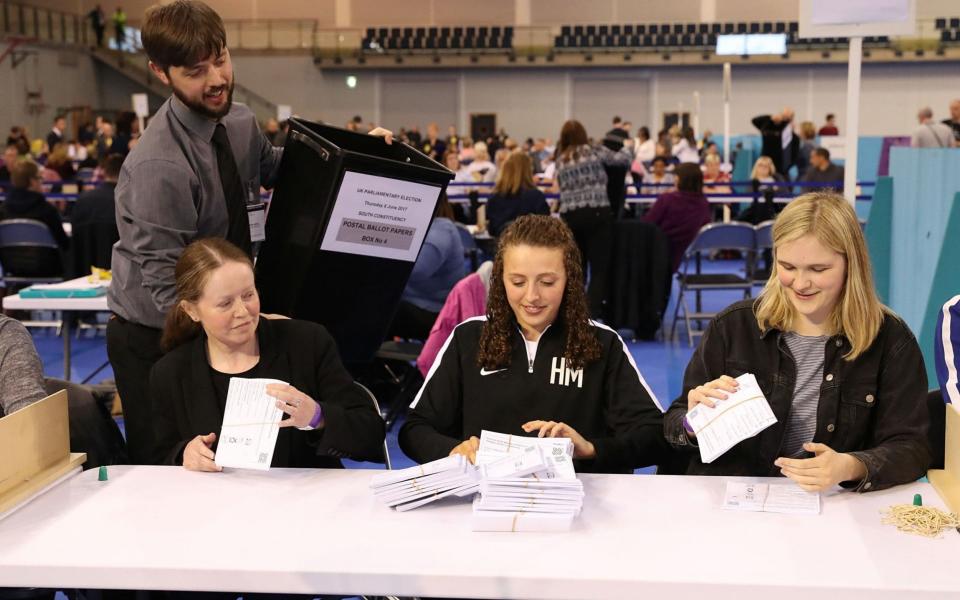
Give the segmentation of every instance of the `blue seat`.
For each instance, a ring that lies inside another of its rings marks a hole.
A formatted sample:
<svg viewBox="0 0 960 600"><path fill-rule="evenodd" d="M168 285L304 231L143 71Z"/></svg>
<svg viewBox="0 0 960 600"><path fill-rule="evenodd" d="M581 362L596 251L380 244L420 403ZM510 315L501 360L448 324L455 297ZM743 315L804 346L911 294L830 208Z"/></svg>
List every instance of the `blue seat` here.
<svg viewBox="0 0 960 600"><path fill-rule="evenodd" d="M63 281L64 271L63 260L58 246L46 224L32 219L9 219L0 222L0 264L7 287L21 287L36 283L52 283Z"/></svg>
<svg viewBox="0 0 960 600"><path fill-rule="evenodd" d="M705 224L685 252L678 279L679 291L670 337L672 339L675 333L679 312L682 306L689 345L693 346L694 335L702 335L703 329L694 330L691 325L691 320L701 323L712 318L717 313L704 311L701 305L701 294L706 291L729 290L742 290L746 299L750 297L753 285L749 257L756 247L754 227L750 223L731 222ZM743 271L731 271L723 273L702 273L700 268L703 256L725 249L741 250L743 258ZM687 303L687 292L696 292L696 310L691 310ZM691 265L696 269L691 273Z"/></svg>
<svg viewBox="0 0 960 600"><path fill-rule="evenodd" d="M467 272L475 272L479 266L481 251L477 244L475 239L469 230L463 225L459 223L455 223L464 249L464 255Z"/></svg>

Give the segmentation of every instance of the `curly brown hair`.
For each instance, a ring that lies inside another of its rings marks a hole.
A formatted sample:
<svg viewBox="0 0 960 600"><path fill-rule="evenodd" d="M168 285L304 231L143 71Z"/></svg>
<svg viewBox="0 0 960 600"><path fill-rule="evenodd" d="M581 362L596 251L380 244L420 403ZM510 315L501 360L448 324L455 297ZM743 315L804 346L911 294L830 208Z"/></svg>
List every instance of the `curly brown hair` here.
<svg viewBox="0 0 960 600"><path fill-rule="evenodd" d="M512 346L511 339L517 327L516 318L508 302L504 282L504 255L507 248L519 245L561 249L563 253L566 282L558 318L562 321L566 331L564 357L573 370L600 359L602 349L590 323L580 251L568 226L562 220L540 215L525 215L516 219L500 236L492 273L485 322L482 330L477 361L479 367L490 370L509 367Z"/></svg>

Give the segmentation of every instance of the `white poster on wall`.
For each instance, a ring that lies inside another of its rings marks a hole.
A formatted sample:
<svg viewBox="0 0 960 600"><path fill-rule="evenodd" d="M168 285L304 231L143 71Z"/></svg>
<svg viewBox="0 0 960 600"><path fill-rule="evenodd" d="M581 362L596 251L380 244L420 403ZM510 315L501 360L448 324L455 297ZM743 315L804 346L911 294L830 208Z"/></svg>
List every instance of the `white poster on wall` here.
<svg viewBox="0 0 960 600"><path fill-rule="evenodd" d="M409 261L414 262L431 221L436 203L441 191L440 187L348 171L344 175L332 213L321 243L321 250Z"/></svg>
<svg viewBox="0 0 960 600"><path fill-rule="evenodd" d="M149 116L148 95L144 93L131 94L132 105L133 111L137 117L144 118Z"/></svg>

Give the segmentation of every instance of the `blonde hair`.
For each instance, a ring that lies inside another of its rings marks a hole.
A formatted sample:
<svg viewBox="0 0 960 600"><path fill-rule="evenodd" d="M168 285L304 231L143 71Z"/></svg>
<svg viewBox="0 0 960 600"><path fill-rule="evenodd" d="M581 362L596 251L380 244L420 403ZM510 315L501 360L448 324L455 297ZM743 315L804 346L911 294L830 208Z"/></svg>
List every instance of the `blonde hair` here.
<svg viewBox="0 0 960 600"><path fill-rule="evenodd" d="M756 161L751 172L751 179L759 179L757 172L758 167L762 164L764 164L768 167L769 171L769 176L773 177L776 170L775 166L771 158L765 155L759 157Z"/></svg>
<svg viewBox="0 0 960 600"><path fill-rule="evenodd" d="M526 153L518 151L510 154L498 172L496 182L493 190L494 194L505 196L514 196L524 189L532 189L536 187L532 177L533 169L532 159Z"/></svg>
<svg viewBox="0 0 960 600"><path fill-rule="evenodd" d="M754 311L760 330L776 329L786 331L793 329L798 313L778 280L776 258L778 247L811 234L824 246L842 255L845 260L845 281L839 297L830 315L830 331L844 335L850 341L851 349L844 358L851 362L868 349L877 336L887 310L876 295L866 243L854 209L842 196L828 192L816 192L803 195L790 202L777 218L772 229L774 266L762 292L754 304Z"/></svg>
<svg viewBox="0 0 960 600"><path fill-rule="evenodd" d="M801 138L807 140L811 140L815 138L817 134L816 128L813 122L809 121L803 121L800 126L800 130Z"/></svg>

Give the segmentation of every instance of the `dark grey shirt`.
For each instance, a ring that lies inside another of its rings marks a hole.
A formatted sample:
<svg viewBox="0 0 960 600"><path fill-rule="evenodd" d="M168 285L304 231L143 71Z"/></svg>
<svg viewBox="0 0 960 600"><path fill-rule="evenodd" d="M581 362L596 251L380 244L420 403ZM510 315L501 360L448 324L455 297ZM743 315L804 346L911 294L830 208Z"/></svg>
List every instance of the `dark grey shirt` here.
<svg viewBox="0 0 960 600"><path fill-rule="evenodd" d="M126 319L149 327L162 328L165 316L175 299L174 266L183 249L194 240L204 237L226 237L228 225L228 214L219 176L212 138L216 123L193 112L176 97L172 95L156 113L136 146L124 161L116 190L116 218L120 239L113 248L112 263L113 278L108 297L109 309ZM253 190L273 186L283 149L273 147L261 133L251 109L235 102L229 113L220 120L225 126L243 183Z"/></svg>
<svg viewBox="0 0 960 600"><path fill-rule="evenodd" d="M44 386L42 365L35 348L31 336L19 321L0 314L0 417L10 414L46 397Z"/></svg>
<svg viewBox="0 0 960 600"><path fill-rule="evenodd" d="M809 167L800 180L806 182L812 182L828 184L837 184L829 187L842 187L844 178L844 167L831 163L826 169L821 170L813 166ZM803 188L802 192L812 191L817 188Z"/></svg>

